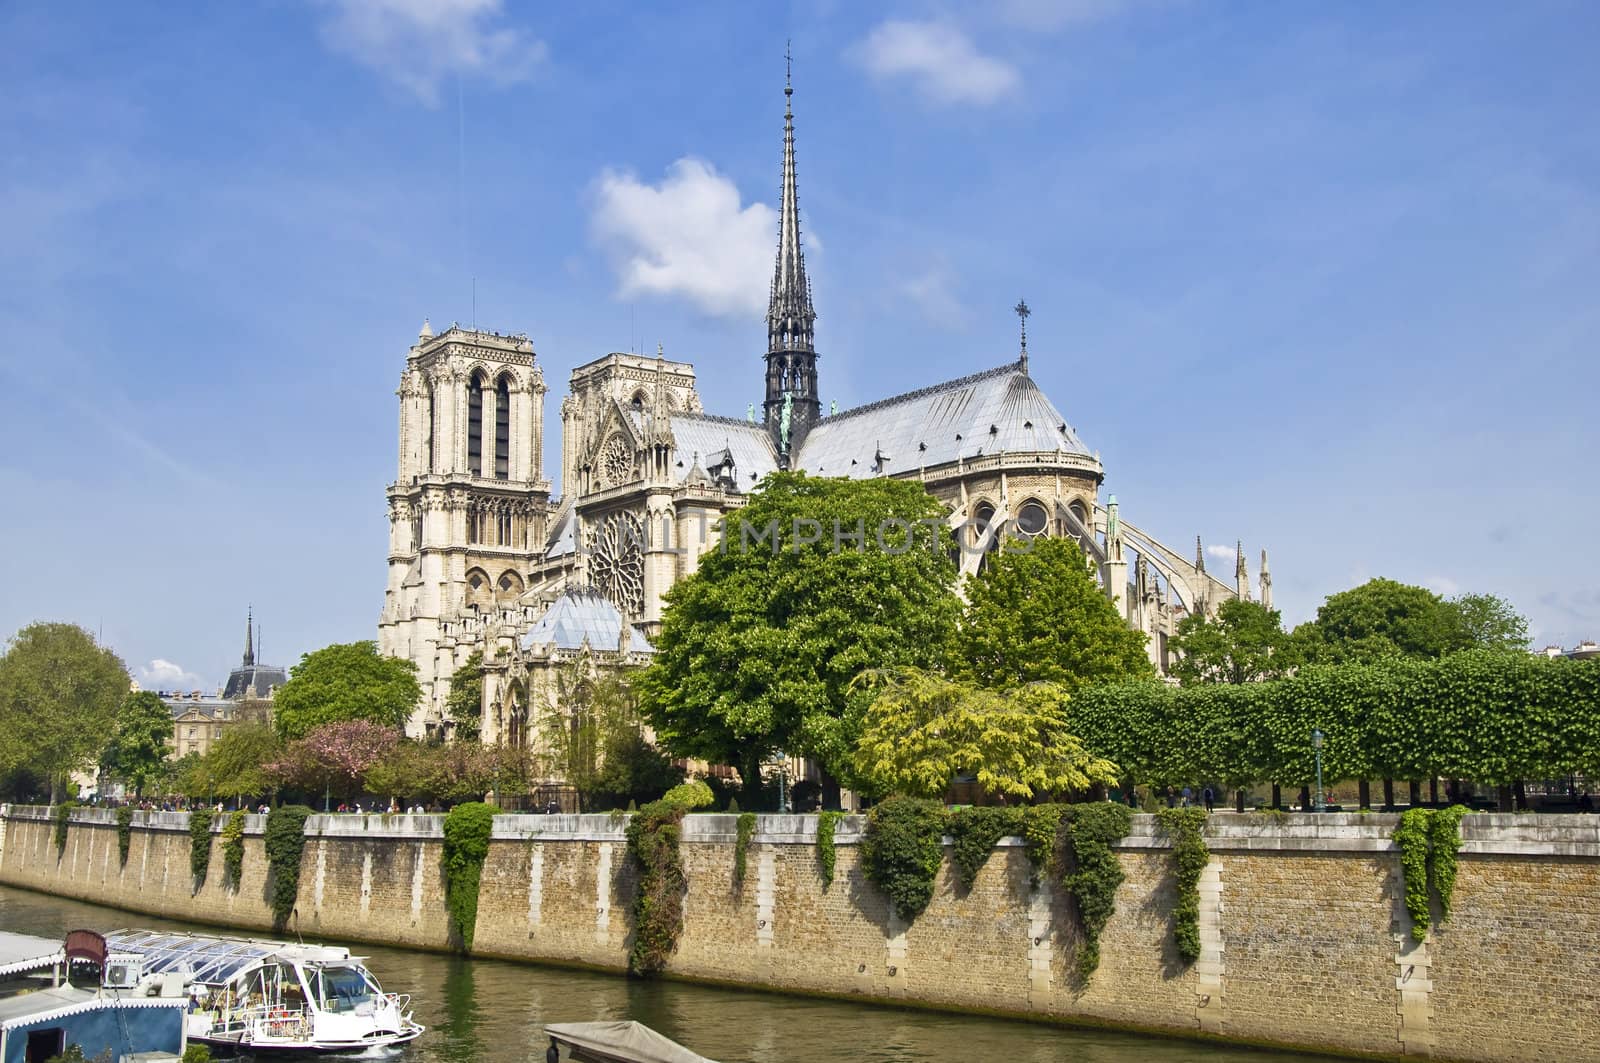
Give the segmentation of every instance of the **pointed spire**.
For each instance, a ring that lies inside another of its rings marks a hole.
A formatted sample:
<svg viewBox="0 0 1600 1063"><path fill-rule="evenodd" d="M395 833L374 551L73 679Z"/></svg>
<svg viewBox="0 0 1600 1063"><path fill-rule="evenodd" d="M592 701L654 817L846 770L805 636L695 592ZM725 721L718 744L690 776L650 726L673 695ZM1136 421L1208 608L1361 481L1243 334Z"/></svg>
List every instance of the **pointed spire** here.
<svg viewBox="0 0 1600 1063"><path fill-rule="evenodd" d="M1269 570L1267 549L1263 548L1261 552L1260 571L1259 575L1261 604L1269 611L1272 607L1272 595L1271 591L1272 583L1271 575Z"/></svg>
<svg viewBox="0 0 1600 1063"><path fill-rule="evenodd" d="M1237 542L1236 555L1236 591L1238 598L1242 601L1251 601L1251 589L1247 565L1242 546L1242 539Z"/></svg>
<svg viewBox="0 0 1600 1063"><path fill-rule="evenodd" d="M1202 537L1197 534L1196 538L1195 567L1198 573L1205 573L1204 551L1202 543Z"/></svg>
<svg viewBox="0 0 1600 1063"><path fill-rule="evenodd" d="M242 664L246 667L251 666L255 663L254 638L253 606L248 606L247 611L247 639Z"/></svg>
<svg viewBox="0 0 1600 1063"><path fill-rule="evenodd" d="M1028 352L1026 342L1026 319L1032 313L1024 300L1019 300L1013 311L1018 315L1020 323L1020 365L1023 373L1026 374L1028 370Z"/></svg>
<svg viewBox="0 0 1600 1063"><path fill-rule="evenodd" d="M778 251L769 302L769 352L788 351L811 351L813 347L813 324L815 316L811 301L811 291L805 268L799 218L792 97L792 57L786 49L785 120L782 183Z"/></svg>
<svg viewBox="0 0 1600 1063"><path fill-rule="evenodd" d="M435 337L429 320L426 316L419 333L419 341L425 341Z"/></svg>

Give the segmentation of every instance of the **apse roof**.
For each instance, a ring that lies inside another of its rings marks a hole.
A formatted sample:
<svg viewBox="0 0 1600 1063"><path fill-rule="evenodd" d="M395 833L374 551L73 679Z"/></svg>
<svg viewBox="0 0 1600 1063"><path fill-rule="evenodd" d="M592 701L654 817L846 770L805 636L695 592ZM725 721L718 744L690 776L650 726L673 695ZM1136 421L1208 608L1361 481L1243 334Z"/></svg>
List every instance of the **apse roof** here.
<svg viewBox="0 0 1600 1063"><path fill-rule="evenodd" d="M523 642L528 647L552 645L561 650L577 650L585 644L597 651L617 651L625 623L624 618L612 602L596 591L585 589L569 589L558 597L529 631ZM655 653L653 646L630 625L627 652Z"/></svg>
<svg viewBox="0 0 1600 1063"><path fill-rule="evenodd" d="M1092 454L1045 395L1016 362L822 418L813 425L803 440L793 467L814 474L860 478L894 474L981 456L1023 451Z"/></svg>

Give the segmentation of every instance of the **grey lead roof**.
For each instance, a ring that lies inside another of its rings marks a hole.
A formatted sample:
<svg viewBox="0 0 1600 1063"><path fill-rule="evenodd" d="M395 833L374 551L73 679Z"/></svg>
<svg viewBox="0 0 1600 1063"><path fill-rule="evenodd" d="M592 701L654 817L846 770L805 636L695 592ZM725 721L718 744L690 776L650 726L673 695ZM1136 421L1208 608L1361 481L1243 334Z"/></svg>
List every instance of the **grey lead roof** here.
<svg viewBox="0 0 1600 1063"><path fill-rule="evenodd" d="M698 455L701 468L709 468L713 455L728 450L733 458L740 492L749 492L762 478L777 469L777 460L768 432L764 426L746 421L700 415L675 414L670 418L675 447L673 458L675 476L681 482L687 478Z"/></svg>
<svg viewBox="0 0 1600 1063"><path fill-rule="evenodd" d="M623 617L612 602L597 592L583 589L569 589L557 598L529 631L523 643L526 647L553 645L560 650L577 650L587 643L593 650L615 652L618 648L624 623ZM653 653L654 649L644 637L630 627L628 652Z"/></svg>
<svg viewBox="0 0 1600 1063"><path fill-rule="evenodd" d="M888 475L999 453L1060 451L1088 456L1092 454L1019 363L1013 363L826 417L811 426L792 465L811 474L857 478Z"/></svg>

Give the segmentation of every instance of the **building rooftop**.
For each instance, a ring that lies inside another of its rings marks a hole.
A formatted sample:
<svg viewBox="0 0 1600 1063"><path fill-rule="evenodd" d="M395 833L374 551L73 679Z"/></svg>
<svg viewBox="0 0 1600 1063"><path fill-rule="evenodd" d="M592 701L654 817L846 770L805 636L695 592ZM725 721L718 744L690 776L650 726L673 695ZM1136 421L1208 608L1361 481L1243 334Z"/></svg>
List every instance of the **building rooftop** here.
<svg viewBox="0 0 1600 1063"><path fill-rule="evenodd" d="M564 591L533 626L524 640L524 646L529 648L553 646L556 650L578 650L586 644L593 650L617 652L622 641L625 621L615 605L598 592L582 588ZM633 653L655 653L654 648L638 631L629 626L626 650Z"/></svg>

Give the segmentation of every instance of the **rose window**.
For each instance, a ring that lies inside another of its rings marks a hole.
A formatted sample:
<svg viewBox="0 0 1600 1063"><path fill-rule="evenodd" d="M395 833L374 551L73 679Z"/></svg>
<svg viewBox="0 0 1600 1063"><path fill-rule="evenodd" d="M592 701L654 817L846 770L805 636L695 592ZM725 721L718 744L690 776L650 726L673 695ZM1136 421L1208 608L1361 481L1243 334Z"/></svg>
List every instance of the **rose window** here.
<svg viewBox="0 0 1600 1063"><path fill-rule="evenodd" d="M622 613L631 618L641 617L644 611L643 558L644 527L638 517L630 513L609 515L594 526L589 537L589 577L591 585L613 603Z"/></svg>
<svg viewBox="0 0 1600 1063"><path fill-rule="evenodd" d="M627 481L632 473L633 459L628 447L620 438L613 438L606 443L601 455L600 465L605 486L616 486Z"/></svg>

